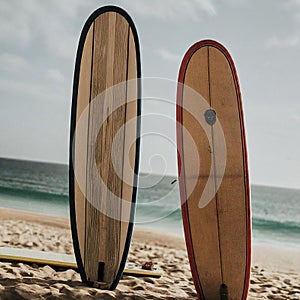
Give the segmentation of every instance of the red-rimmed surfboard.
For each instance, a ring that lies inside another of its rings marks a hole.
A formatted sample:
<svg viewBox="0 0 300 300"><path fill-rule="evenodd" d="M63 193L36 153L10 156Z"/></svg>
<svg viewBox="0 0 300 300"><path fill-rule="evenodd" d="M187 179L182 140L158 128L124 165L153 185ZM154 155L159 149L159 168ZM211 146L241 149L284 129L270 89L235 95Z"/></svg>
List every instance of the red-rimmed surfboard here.
<svg viewBox="0 0 300 300"><path fill-rule="evenodd" d="M179 73L177 96L177 126L178 166L182 212L186 242L193 279L198 294L201 299L246 299L249 286L251 255L251 229L250 196L244 123L240 89L236 70L232 58L226 49L216 41L204 40L193 45L184 56Z"/></svg>
<svg viewBox="0 0 300 300"><path fill-rule="evenodd" d="M81 34L77 54L74 77L71 122L70 145L70 168L69 172L70 198L70 215L74 249L78 267L82 280L90 285L104 289L114 289L122 276L130 244L133 226L133 218L135 207L139 153L140 108L140 57L138 36L133 21L123 9L113 6L106 6L95 11L87 20Z"/></svg>

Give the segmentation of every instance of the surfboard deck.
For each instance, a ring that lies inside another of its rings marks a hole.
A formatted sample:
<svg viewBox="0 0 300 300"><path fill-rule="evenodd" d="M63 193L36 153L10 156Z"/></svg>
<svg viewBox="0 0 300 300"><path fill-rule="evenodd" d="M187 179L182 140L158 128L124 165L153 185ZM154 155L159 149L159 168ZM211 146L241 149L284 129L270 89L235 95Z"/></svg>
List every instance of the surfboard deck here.
<svg viewBox="0 0 300 300"><path fill-rule="evenodd" d="M236 70L232 59L228 51L220 43L210 40L206 40L194 44L187 52L184 57L179 71L177 95L177 126L178 170L185 237L194 284L200 299L246 299L249 286L251 255L251 232L250 193L244 123L240 89Z"/></svg>
<svg viewBox="0 0 300 300"><path fill-rule="evenodd" d="M71 269L78 270L77 264L74 255L70 255L58 253L48 252L33 250L17 248L0 247L0 261L14 263L26 263L31 265L35 264L41 266L47 265L55 269L63 270L67 269ZM160 278L162 275L162 270L155 268L152 270L145 270L140 266L136 264L130 263L126 263L123 275L138 277L147 277Z"/></svg>
<svg viewBox="0 0 300 300"><path fill-rule="evenodd" d="M71 117L69 177L71 227L75 254L78 267L82 280L87 284L104 289L114 289L121 278L129 248L132 231L135 206L138 166L139 154L140 108L140 57L138 36L133 22L127 13L120 8L113 6L105 6L95 11L88 19L83 28L79 42L75 66Z"/></svg>

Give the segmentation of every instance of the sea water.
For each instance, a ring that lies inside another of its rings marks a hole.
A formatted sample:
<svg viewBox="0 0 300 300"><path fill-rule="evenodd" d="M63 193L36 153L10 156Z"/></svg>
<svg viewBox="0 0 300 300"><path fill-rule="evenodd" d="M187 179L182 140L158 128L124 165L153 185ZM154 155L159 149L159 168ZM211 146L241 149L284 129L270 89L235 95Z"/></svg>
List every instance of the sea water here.
<svg viewBox="0 0 300 300"><path fill-rule="evenodd" d="M0 158L0 207L40 213L56 216L69 217L68 165L65 165L7 159ZM300 247L300 190L253 185L251 189L253 243L275 244L293 247ZM168 176L148 174L140 174L139 178L138 195L135 220L135 226L182 235L183 234L178 183L175 176Z"/></svg>

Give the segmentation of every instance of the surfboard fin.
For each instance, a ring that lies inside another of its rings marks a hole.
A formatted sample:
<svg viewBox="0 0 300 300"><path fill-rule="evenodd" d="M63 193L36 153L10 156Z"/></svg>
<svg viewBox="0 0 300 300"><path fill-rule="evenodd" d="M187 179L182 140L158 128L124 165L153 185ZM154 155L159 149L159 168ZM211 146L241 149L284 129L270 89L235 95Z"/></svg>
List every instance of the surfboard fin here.
<svg viewBox="0 0 300 300"><path fill-rule="evenodd" d="M220 289L220 299L223 300L228 300L228 289L226 285L227 284L222 283L224 284L221 284Z"/></svg>
<svg viewBox="0 0 300 300"><path fill-rule="evenodd" d="M104 280L103 281L104 277L104 262L99 262L98 265L98 282L103 282Z"/></svg>

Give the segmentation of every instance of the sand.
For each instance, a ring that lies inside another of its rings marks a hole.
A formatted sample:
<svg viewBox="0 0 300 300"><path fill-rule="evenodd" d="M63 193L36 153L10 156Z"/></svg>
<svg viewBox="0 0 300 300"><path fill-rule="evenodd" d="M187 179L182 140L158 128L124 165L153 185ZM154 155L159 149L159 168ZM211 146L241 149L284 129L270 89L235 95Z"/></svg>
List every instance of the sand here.
<svg viewBox="0 0 300 300"><path fill-rule="evenodd" d="M197 299L192 280L183 238L158 232L147 230L135 229L128 261L142 264L147 261L152 261L164 272L162 277L158 279L149 277L137 278L130 276L124 276L115 291L103 291L85 286L81 283L79 274L73 269L57 271L48 266L41 267L19 263L0 262L0 299L69 299ZM0 209L0 247L13 247L72 254L73 250L68 219L56 218L4 209ZM292 249L276 248L271 246L255 245L253 251L253 262L249 295L248 299L300 299L300 249Z"/></svg>

